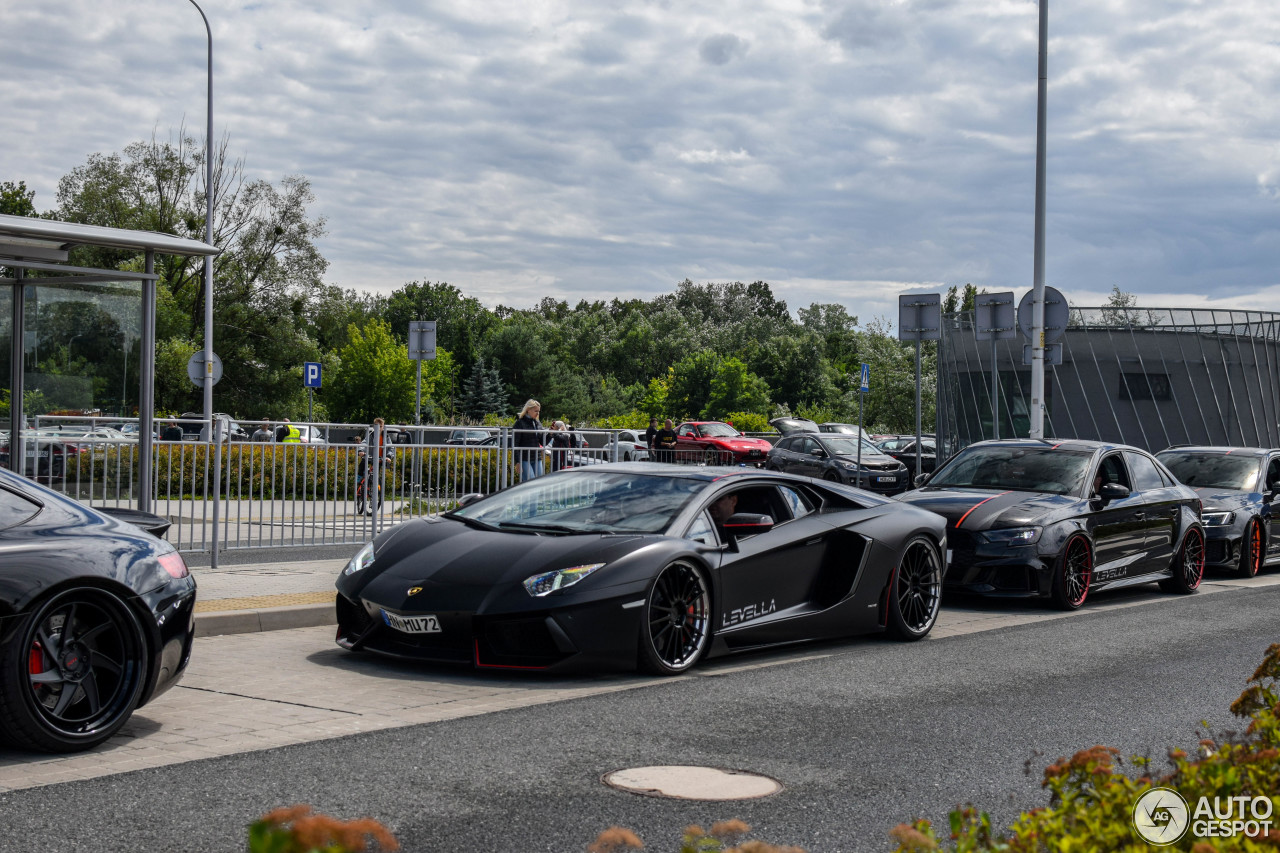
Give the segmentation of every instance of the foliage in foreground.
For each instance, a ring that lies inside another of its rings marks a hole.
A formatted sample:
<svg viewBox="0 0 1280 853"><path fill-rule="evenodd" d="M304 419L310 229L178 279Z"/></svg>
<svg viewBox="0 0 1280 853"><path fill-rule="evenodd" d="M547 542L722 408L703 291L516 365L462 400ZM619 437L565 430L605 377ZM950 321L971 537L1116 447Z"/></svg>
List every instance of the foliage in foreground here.
<svg viewBox="0 0 1280 853"><path fill-rule="evenodd" d="M325 815L314 814L306 804L273 810L251 825L249 831L249 853L361 853L372 850L394 851L399 849L399 844L387 828L370 818L344 821Z"/></svg>
<svg viewBox="0 0 1280 853"><path fill-rule="evenodd" d="M1131 760L1139 775L1134 779L1120 769L1123 763L1116 749L1098 745L1057 761L1045 770L1043 785L1051 791L1050 806L1024 812L1002 836L993 829L988 815L969 805L950 814L950 846L945 848L927 819L899 825L890 834L899 843L895 853L918 853L945 849L963 853L1055 851L1101 853L1135 853L1152 849L1133 831L1132 816L1135 800L1151 787L1168 787L1182 794L1193 812L1200 798L1263 797L1271 799L1273 819L1280 826L1280 673L1280 644L1271 645L1247 688L1231 706L1233 714L1249 721L1243 735L1228 733L1200 741L1200 757L1194 760L1180 749L1169 750L1171 770L1160 777L1150 772L1149 760L1138 756ZM1275 826L1260 837L1196 838L1190 830L1170 849L1206 853L1213 851L1241 851L1245 853L1280 850L1280 830Z"/></svg>
<svg viewBox="0 0 1280 853"><path fill-rule="evenodd" d="M696 825L686 827L678 853L804 853L803 849L789 846L780 847L756 840L742 840L751 827L740 820L730 820L714 823L709 833ZM643 844L637 835L630 830L615 825L601 833L593 843L588 846L588 853L624 853L628 850L643 848Z"/></svg>

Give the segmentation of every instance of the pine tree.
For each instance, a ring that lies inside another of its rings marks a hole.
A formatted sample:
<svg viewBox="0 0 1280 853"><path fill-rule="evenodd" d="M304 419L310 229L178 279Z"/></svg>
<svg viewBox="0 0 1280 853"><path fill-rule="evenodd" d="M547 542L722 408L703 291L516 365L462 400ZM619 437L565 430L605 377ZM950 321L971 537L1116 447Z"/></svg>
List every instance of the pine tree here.
<svg viewBox="0 0 1280 853"><path fill-rule="evenodd" d="M505 415L508 408L506 397L497 365L487 367L482 356L475 362L463 392L460 407L464 415L475 420L480 420L487 414Z"/></svg>

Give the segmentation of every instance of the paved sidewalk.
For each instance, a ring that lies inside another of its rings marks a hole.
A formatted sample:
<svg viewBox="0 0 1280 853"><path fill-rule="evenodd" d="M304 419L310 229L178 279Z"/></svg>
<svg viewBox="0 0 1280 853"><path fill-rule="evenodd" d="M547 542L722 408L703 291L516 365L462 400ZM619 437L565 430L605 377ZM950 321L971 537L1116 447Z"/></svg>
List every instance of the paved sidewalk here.
<svg viewBox="0 0 1280 853"><path fill-rule="evenodd" d="M278 562L213 568L194 566L190 569L197 582L196 633L198 637L330 625L335 624L334 582L346 563L346 558L301 562Z"/></svg>

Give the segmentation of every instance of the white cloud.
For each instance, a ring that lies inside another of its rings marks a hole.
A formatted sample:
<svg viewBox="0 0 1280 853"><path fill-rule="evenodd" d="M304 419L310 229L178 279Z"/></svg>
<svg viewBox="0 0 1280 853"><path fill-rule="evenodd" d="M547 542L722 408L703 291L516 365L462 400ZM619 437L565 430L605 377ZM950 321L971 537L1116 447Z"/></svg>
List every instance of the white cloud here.
<svg viewBox="0 0 1280 853"><path fill-rule="evenodd" d="M826 298L864 316L896 312L896 291L969 282L991 289L1027 287L1031 271L1035 127L1036 3L1031 0L765 0L601 3L584 0L496 0L484 3L280 0L224 7L205 4L214 32L216 134L226 130L255 177L309 176L330 232L322 244L334 284L386 291L414 279L447 280L487 301L527 306L542 297L652 296L683 280L767 280L793 308ZM1279 154L1280 22L1263 0L1081 0L1051 9L1047 278L1079 304L1118 285L1148 304L1213 299L1269 309L1280 287ZM0 180L26 180L42 210L54 206L57 180L88 157L179 126L204 136L204 27L189 4L103 6L90 0L0 1L6 26L5 87L0 88Z"/></svg>

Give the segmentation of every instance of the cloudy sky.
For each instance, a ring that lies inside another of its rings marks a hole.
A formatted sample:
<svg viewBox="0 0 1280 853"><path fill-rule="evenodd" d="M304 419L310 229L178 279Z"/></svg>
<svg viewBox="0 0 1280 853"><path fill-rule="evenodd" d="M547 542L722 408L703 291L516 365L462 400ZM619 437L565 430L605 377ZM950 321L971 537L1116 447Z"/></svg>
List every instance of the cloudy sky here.
<svg viewBox="0 0 1280 853"><path fill-rule="evenodd" d="M1038 6L1034 0L294 0L203 0L213 27L215 134L226 134L254 177L308 176L329 229L321 244L332 284L384 292L411 280L446 280L487 303L527 307L546 295L567 299L654 296L682 281L768 281L793 310L815 301L840 302L861 317L895 314L898 292L972 283L994 290L1029 288L1032 274ZM1099 304L1116 284L1145 306L1219 304L1280 311L1280 21L1272 0L1053 0L1050 6L1047 280L1079 305ZM169 139L183 123L203 141L205 117L205 34L198 12L185 0L0 0L5 45L0 50L0 180L25 180L40 210L54 207L57 179L96 152L112 152L152 134Z"/></svg>

